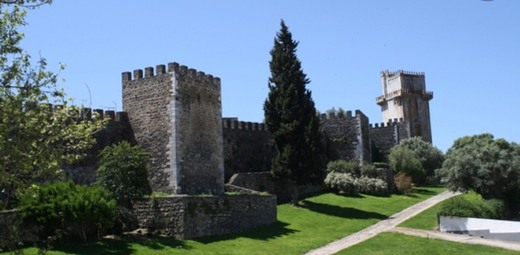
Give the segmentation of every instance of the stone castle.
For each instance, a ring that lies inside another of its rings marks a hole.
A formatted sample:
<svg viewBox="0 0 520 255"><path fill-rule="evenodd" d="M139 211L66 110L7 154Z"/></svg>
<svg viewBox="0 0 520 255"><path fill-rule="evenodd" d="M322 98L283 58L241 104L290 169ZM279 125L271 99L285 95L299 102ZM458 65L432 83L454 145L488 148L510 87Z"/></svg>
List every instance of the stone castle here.
<svg viewBox="0 0 520 255"><path fill-rule="evenodd" d="M125 140L138 144L150 153L150 183L153 190L176 194L223 194L224 186L235 173L269 172L272 159L277 153L270 134L263 123L246 122L233 118L222 118L220 87L220 79L176 63L166 65L158 65L154 68L150 67L122 73L123 112L94 110L115 121L110 122L106 130L99 135L98 149L112 143ZM387 122L370 124L368 117L361 110L321 114L322 135L326 149L326 160L344 159L370 163L385 161L390 149L404 139L417 136L428 142L432 142L429 107L429 102L433 97L433 93L426 90L424 73L410 72L400 70L395 72L381 71L382 95L376 98L376 102L381 108L383 118ZM80 175L88 180L78 182L88 182L93 179L95 166L91 170L72 174L73 178Z"/></svg>
<svg viewBox="0 0 520 255"><path fill-rule="evenodd" d="M262 123L243 122L235 118L222 118L221 108L220 79L175 63L159 65L154 68L150 67L122 73L123 103L123 110L127 114L130 128L136 143L140 145L151 154L151 171L150 182L154 190L159 190L174 194L221 194L224 190L224 185L234 173L253 172L266 172L270 170L271 161L276 153L271 136ZM326 160L347 159L362 162L383 161L391 148L403 139L420 135L427 142L432 142L429 109L429 102L433 97L433 93L426 90L424 73L400 71L395 72L383 71L381 75L383 95L376 98L376 103L381 106L383 118L388 122L374 125L369 124L369 118L357 109L353 115L351 111L326 114L321 116L323 134L326 146Z"/></svg>
<svg viewBox="0 0 520 255"><path fill-rule="evenodd" d="M94 110L106 118L112 119L104 130L96 134L98 143L94 150L98 151L106 146L124 140L139 145L150 154L149 171L149 181L153 190L169 193L176 196L154 199L137 203L134 208L142 227L153 228L158 226L167 234L181 239L238 232L275 223L277 198L272 195L261 195L254 191L267 191L278 196L279 202L285 189L270 178L271 161L277 153L272 137L263 123L244 122L234 118L222 118L221 95L221 79L175 63L167 64L122 73L123 112ZM401 71L393 72L385 71L381 73L383 95L375 99L387 123L369 124L369 118L359 110L343 112L333 112L321 115L323 143L326 149L324 157L328 161L340 159L355 160L361 164L367 162L385 161L390 149L403 139L420 135L425 141L432 142L428 101L433 98L432 92L426 92L424 73L418 73ZM66 169L70 178L79 183L94 182L97 158L92 156L86 161ZM224 195L224 191L238 191L248 195L234 196ZM300 193L314 191L310 188Z"/></svg>

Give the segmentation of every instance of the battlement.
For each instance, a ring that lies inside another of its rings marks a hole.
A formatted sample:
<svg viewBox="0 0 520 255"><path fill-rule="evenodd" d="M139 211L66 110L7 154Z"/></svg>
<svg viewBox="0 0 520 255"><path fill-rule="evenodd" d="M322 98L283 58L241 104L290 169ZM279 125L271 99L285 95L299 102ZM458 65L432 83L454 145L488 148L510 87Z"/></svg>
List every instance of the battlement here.
<svg viewBox="0 0 520 255"><path fill-rule="evenodd" d="M76 112L79 119L94 120L100 119L102 120L107 119L105 120L110 120L118 122L124 122L128 121L128 117L126 112L117 112L113 110L94 109L85 107L71 106L70 105L69 109ZM57 111L63 109L64 107L63 105L43 104L53 111Z"/></svg>
<svg viewBox="0 0 520 255"><path fill-rule="evenodd" d="M166 74L175 72L181 76L186 76L192 79L206 80L208 84L215 84L220 86L220 78L205 73L192 68L188 68L187 66L181 65L175 62L168 63L167 68L166 69L166 65L161 64L156 66L155 71L153 67L147 67L143 69L137 69L132 72L128 71L122 73L122 81L125 82L129 81L136 80L146 79Z"/></svg>
<svg viewBox="0 0 520 255"><path fill-rule="evenodd" d="M338 112L340 111L334 111L326 113L320 115L320 119L323 120L329 119L344 118L348 118L352 119L357 117L360 116L364 116L364 114L359 110L355 110L355 115L352 114L352 111Z"/></svg>
<svg viewBox="0 0 520 255"><path fill-rule="evenodd" d="M394 72L390 72L389 70L384 70L386 71L381 71L381 76L392 77L400 75L420 76L425 76L425 73L423 72L416 72L410 71L398 70Z"/></svg>
<svg viewBox="0 0 520 255"><path fill-rule="evenodd" d="M396 125L402 124L406 123L405 122L403 118L397 119L398 118L391 120L390 118L387 123L381 122L382 123L369 124L369 128L372 129L379 129L392 127Z"/></svg>
<svg viewBox="0 0 520 255"><path fill-rule="evenodd" d="M418 90L404 89L399 89L394 91L393 91L384 95L376 97L376 102L379 104L383 103L386 100L402 96L411 95L421 95L423 99L427 100L431 100L433 97L433 92L429 91Z"/></svg>
<svg viewBox="0 0 520 255"><path fill-rule="evenodd" d="M248 122L240 121L239 122L237 118L223 118L222 121L224 130L225 129L235 129L249 131L267 131L266 127L264 123Z"/></svg>

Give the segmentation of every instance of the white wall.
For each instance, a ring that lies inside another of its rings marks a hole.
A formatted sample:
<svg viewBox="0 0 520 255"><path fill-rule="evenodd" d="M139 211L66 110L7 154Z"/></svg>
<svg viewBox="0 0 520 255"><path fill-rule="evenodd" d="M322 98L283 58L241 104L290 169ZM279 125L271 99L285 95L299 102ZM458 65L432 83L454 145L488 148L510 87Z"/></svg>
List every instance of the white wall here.
<svg viewBox="0 0 520 255"><path fill-rule="evenodd" d="M491 239L497 239L511 241L516 241L520 242L520 222L514 221L508 221L487 219L473 218L450 217L442 216L440 218L440 231L445 232L462 232L480 236Z"/></svg>

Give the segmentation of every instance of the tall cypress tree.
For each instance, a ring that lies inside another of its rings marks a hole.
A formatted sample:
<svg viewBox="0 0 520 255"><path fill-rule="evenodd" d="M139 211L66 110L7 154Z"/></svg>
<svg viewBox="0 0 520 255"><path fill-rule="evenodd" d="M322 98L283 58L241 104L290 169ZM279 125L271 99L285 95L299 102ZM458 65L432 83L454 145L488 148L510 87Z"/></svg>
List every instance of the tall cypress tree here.
<svg viewBox="0 0 520 255"><path fill-rule="evenodd" d="M310 82L301 68L301 64L296 55L297 41L292 40L292 35L282 19L281 28L274 41L274 46L270 53L272 57L270 64L271 77L269 79L269 93L264 105L265 120L267 128L273 135L275 143L279 153L273 161L272 170L274 176L286 181L291 185L292 195L292 203L296 205L300 202L297 186L312 183L317 183L322 180L323 172L321 161L320 123L310 92L306 87Z"/></svg>

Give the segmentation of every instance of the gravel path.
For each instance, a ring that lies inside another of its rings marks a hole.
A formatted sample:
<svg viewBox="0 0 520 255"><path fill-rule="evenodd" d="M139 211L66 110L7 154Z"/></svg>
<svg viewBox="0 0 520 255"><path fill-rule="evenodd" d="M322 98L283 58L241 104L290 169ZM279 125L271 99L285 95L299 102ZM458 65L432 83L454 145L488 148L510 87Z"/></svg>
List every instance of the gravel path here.
<svg viewBox="0 0 520 255"><path fill-rule="evenodd" d="M308 252L307 255L327 255L336 253L344 249L364 241L373 237L382 232L389 231L391 230L401 223L442 201L457 195L460 194L449 191L444 192L431 198L407 208L400 212L393 215L389 218L381 221L365 229L330 243L324 246Z"/></svg>

